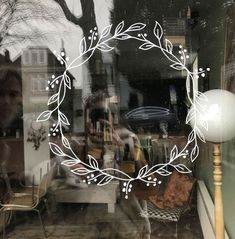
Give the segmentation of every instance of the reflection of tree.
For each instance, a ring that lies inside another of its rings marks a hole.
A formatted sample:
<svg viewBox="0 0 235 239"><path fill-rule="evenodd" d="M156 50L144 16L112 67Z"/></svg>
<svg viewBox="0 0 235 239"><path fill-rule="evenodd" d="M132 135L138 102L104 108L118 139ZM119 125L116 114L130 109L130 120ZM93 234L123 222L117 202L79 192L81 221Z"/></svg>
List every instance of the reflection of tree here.
<svg viewBox="0 0 235 239"><path fill-rule="evenodd" d="M54 6L47 1L27 0L0 0L1 7L0 12L0 49L4 48L28 41L29 40L33 40L45 37L48 31L44 33L38 26L37 20L54 23L58 23L59 12L55 12ZM82 16L77 17L74 13L71 12L65 0L52 0L60 6L67 20L81 28L87 41L90 34L90 30L97 27L93 0L80 0L82 9ZM92 79L91 90L94 92L100 89L106 89L106 76L99 73L103 63L101 54L98 50L89 61L89 69ZM100 69L96 70L98 66Z"/></svg>
<svg viewBox="0 0 235 239"><path fill-rule="evenodd" d="M57 14L53 14L52 8L41 1L31 0L0 0L0 49L6 47L13 46L19 43L22 43L28 40L33 40L44 37L45 35L41 30L39 31L37 24L33 21L38 19L46 21L55 21L59 17L55 15Z"/></svg>
<svg viewBox="0 0 235 239"><path fill-rule="evenodd" d="M80 27L83 31L83 33L88 45L90 44L88 38L91 35L90 30L95 28L97 26L93 0L80 0L82 11L82 16L77 17L74 13L71 12L65 0L55 0L53 1L57 2L63 11L65 16L67 20ZM91 84L91 90L94 94L97 90L105 90L107 86L106 85L106 76L101 74L100 73L100 69L96 69L98 68L102 68L103 63L102 58L101 52L100 51L96 51L93 56L89 59L88 65L91 76L92 83Z"/></svg>

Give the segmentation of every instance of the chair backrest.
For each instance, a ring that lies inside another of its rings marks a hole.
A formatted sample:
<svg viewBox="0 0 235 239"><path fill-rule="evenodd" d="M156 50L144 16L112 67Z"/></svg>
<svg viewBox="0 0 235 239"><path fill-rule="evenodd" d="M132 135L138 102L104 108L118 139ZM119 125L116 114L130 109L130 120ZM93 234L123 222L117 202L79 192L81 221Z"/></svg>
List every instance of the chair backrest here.
<svg viewBox="0 0 235 239"><path fill-rule="evenodd" d="M48 189L55 173L56 165L54 162L50 169L46 174L44 174L39 185L38 190L38 196L39 200L46 195Z"/></svg>
<svg viewBox="0 0 235 239"><path fill-rule="evenodd" d="M37 197L38 195L38 200L39 200L46 195L47 189L47 174L43 175L43 176L38 187L38 193Z"/></svg>

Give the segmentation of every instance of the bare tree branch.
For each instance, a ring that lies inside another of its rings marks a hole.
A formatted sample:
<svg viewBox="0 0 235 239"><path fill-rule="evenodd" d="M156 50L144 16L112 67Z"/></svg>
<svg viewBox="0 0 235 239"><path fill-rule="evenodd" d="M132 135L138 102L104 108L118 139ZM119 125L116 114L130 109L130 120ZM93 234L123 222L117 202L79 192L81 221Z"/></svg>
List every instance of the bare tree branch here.
<svg viewBox="0 0 235 239"><path fill-rule="evenodd" d="M90 30L96 28L94 27L99 28L97 26L95 13L94 2L93 0L80 0L81 4L82 12L82 16L80 17L76 17L70 10L65 0L54 0L54 2L58 3L64 13L65 16L67 20L81 27L83 33L88 46L89 42ZM105 76L102 76L98 74L96 74L96 63L100 61L100 64L104 64L103 63L102 55L100 51L96 51L95 55L89 59L88 63L89 70L92 76L91 89L93 93L97 91L98 90L107 90L107 80Z"/></svg>
<svg viewBox="0 0 235 239"><path fill-rule="evenodd" d="M53 4L48 4L48 1L28 0L0 0L1 9L0 10L0 47L16 46L29 40L48 38L47 37L49 30L45 36L40 29L41 24L37 24L37 18L40 22L47 21L57 23L59 23L58 19L61 17L61 12L63 12L64 18L70 22L80 27L88 44L89 44L90 29L98 29L96 20L94 4L94 0L80 0L82 11L82 16L76 16L69 8L65 0L50 0L55 3L56 3L61 11L55 10ZM88 62L89 69L92 76L91 89L92 93L98 90L107 90L107 81L106 77L97 71L96 63L103 64L102 55L100 51L96 51L93 57Z"/></svg>
<svg viewBox="0 0 235 239"><path fill-rule="evenodd" d="M59 19L62 19L60 12L54 10L54 6L49 5L42 1L32 0L0 0L0 7L1 5L0 14L0 48L4 47L9 46L10 42L15 44L18 36L19 41L22 41L22 35L23 31L25 35L24 41L28 40L35 39L36 35L40 39L40 34L38 30L38 24L36 24L36 20L52 22L56 23L60 23ZM21 37L16 34L21 33ZM13 35L14 33L14 41L12 41ZM25 32L25 29L29 30Z"/></svg>
<svg viewBox="0 0 235 239"><path fill-rule="evenodd" d="M42 40L47 38L49 36L47 35L52 35L52 36L57 33L53 32L49 32L51 33L45 32L43 32L39 31L41 32L36 32L32 34L32 33L25 32L12 34L8 34L7 39L7 40L3 42L2 47L7 47L17 45L17 44L26 42L30 40L31 41L38 41L38 39L40 39Z"/></svg>
<svg viewBox="0 0 235 239"><path fill-rule="evenodd" d="M0 45L1 47L1 43L4 38L5 38L10 25L10 23L13 17L13 14L16 9L16 0L11 4L12 3L8 2L7 3L9 7L9 11L10 9L11 15L10 13L4 23L3 28L4 29L1 29L0 41Z"/></svg>
<svg viewBox="0 0 235 239"><path fill-rule="evenodd" d="M66 0L53 0L57 3L58 3L62 10L67 20L75 24L76 25L82 26L80 25L82 25L82 21L83 19L81 15L81 17L77 17L72 13L68 7L66 2L64 1Z"/></svg>

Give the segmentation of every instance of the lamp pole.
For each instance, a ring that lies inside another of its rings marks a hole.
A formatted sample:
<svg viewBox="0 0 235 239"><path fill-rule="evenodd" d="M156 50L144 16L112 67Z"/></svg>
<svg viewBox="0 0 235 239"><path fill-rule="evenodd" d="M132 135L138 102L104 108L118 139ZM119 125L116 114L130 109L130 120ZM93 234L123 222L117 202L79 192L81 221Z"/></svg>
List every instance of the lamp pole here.
<svg viewBox="0 0 235 239"><path fill-rule="evenodd" d="M200 102L199 107L199 112L196 117L192 117L191 121L191 125L197 125L198 129L201 131L204 136L205 140L213 143L213 158L214 172L213 170L214 178L214 206L215 204L214 213L214 227L215 239L224 239L225 235L224 224L223 205L222 194L222 177L221 156L220 143L230 140L235 137L235 125L234 121L235 117L235 111L231 110L231 106L235 106L235 94L225 90L218 89L214 89L203 93L196 102ZM205 127L206 124L209 127Z"/></svg>
<svg viewBox="0 0 235 239"><path fill-rule="evenodd" d="M215 239L224 239L224 221L223 208L222 191L221 186L222 188L222 176L221 157L220 144L218 143L213 143L213 157L214 173L213 171L214 177L214 201L215 207L214 211L215 219Z"/></svg>

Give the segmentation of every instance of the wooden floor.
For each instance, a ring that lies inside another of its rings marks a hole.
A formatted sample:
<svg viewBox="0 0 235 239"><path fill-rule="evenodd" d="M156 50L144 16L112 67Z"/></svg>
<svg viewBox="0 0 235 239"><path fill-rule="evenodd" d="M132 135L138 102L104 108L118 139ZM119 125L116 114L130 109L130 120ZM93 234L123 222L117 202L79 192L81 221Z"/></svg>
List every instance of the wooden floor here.
<svg viewBox="0 0 235 239"><path fill-rule="evenodd" d="M45 224L47 233L49 239L56 239L60 238L65 239L145 239L140 234L144 229L145 221L139 215L135 215L134 220L130 218L130 215L127 216L121 209L117 203L116 210L114 214L107 213L107 205L97 204L59 204L56 211L48 215L46 212L43 212L43 220ZM39 239L44 238L43 233L38 220L37 214L29 213L26 214L18 213L15 218L7 229L7 239ZM183 218L181 220L178 224L178 239L203 239L200 224L195 210L193 210ZM175 223L164 224L156 221L151 221L151 239L167 239L175 238Z"/></svg>

